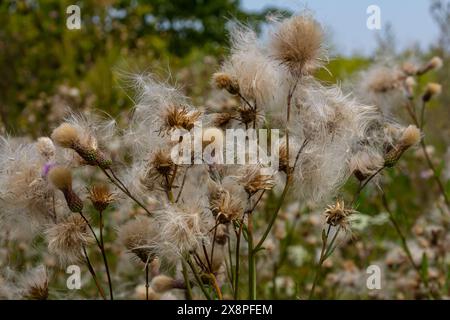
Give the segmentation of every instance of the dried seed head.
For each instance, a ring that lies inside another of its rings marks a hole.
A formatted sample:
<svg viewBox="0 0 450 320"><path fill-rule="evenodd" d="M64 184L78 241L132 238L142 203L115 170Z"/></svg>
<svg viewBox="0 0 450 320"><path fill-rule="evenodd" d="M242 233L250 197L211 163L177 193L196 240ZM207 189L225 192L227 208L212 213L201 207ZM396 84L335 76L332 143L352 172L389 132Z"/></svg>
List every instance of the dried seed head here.
<svg viewBox="0 0 450 320"><path fill-rule="evenodd" d="M231 94L235 95L239 93L239 86L237 80L232 78L229 74L222 72L218 72L213 75L213 79L214 83L218 89L222 89L226 90Z"/></svg>
<svg viewBox="0 0 450 320"><path fill-rule="evenodd" d="M47 137L39 137L36 144L39 152L44 158L44 159L49 160L53 159L55 155L55 147L51 139Z"/></svg>
<svg viewBox="0 0 450 320"><path fill-rule="evenodd" d="M213 121L213 125L216 127L218 127L223 128L227 126L233 118L233 114L229 112L221 112L223 113L219 113L215 114Z"/></svg>
<svg viewBox="0 0 450 320"><path fill-rule="evenodd" d="M88 231L87 223L78 215L71 215L63 221L54 225L45 231L45 234L48 242L48 246L50 253L55 254L59 259L62 265L79 262L83 256L83 247L87 246L92 241L92 237Z"/></svg>
<svg viewBox="0 0 450 320"><path fill-rule="evenodd" d="M273 36L271 45L275 58L285 64L292 73L298 75L302 75L309 74L322 65L324 50L322 46L323 37L324 37L322 28L318 22L310 16L305 14L300 16L295 16L281 22L277 30Z"/></svg>
<svg viewBox="0 0 450 320"><path fill-rule="evenodd" d="M343 200L339 200L333 205L329 205L326 209L324 213L326 219L326 223L332 226L338 226L347 231L350 225L349 216L355 212L353 209L347 209Z"/></svg>
<svg viewBox="0 0 450 320"><path fill-rule="evenodd" d="M194 126L195 122L199 119L201 115L201 111L189 111L186 106L176 106L172 105L172 106L167 107L162 116L162 124L161 131L168 132L175 129L180 129L191 130Z"/></svg>
<svg viewBox="0 0 450 320"><path fill-rule="evenodd" d="M71 148L75 145L79 143L79 138L80 138L78 130L74 126L70 124L65 122L55 129L54 130L51 136L51 138L54 142L62 147L67 148Z"/></svg>
<svg viewBox="0 0 450 320"><path fill-rule="evenodd" d="M148 263L153 262L156 257L153 247L156 238L158 234L154 221L150 218L145 216L141 216L128 222L119 229L118 237L121 243L143 263Z"/></svg>
<svg viewBox="0 0 450 320"><path fill-rule="evenodd" d="M217 221L222 224L227 224L239 218L243 214L243 209L238 199L233 199L229 191L221 188L214 188L208 193L210 209Z"/></svg>
<svg viewBox="0 0 450 320"><path fill-rule="evenodd" d="M253 195L257 192L261 190L268 190L272 189L275 183L272 175L262 175L260 166L253 166L255 167L245 168L243 173L239 181L243 185L245 190L249 196Z"/></svg>
<svg viewBox="0 0 450 320"><path fill-rule="evenodd" d="M72 176L70 171L67 167L56 166L51 168L48 174L48 177L52 184L58 189L62 191L67 190L72 188Z"/></svg>
<svg viewBox="0 0 450 320"><path fill-rule="evenodd" d="M237 110L238 116L239 114L239 119L243 124L248 125L253 123L257 123L264 118L261 114L258 109L254 108L251 108L247 106L240 106Z"/></svg>
<svg viewBox="0 0 450 320"><path fill-rule="evenodd" d="M23 291L23 296L25 299L36 300L47 300L49 293L48 283L49 284L48 274L45 266L41 266L32 270L27 274L26 274L22 280L22 284L24 288Z"/></svg>
<svg viewBox="0 0 450 320"><path fill-rule="evenodd" d="M367 83L367 89L371 92L378 94L382 94L397 89L401 84L402 74L396 70L388 67L379 67L372 70L368 76Z"/></svg>
<svg viewBox="0 0 450 320"><path fill-rule="evenodd" d="M154 154L152 159L151 162L151 166L156 170L158 174L165 177L169 177L172 175L174 168L174 164L172 159L169 153L161 149Z"/></svg>
<svg viewBox="0 0 450 320"><path fill-rule="evenodd" d="M436 83L429 83L426 88L426 90L422 98L423 101L426 102L430 101L434 96L436 96L440 95L442 91L442 87L440 84Z"/></svg>
<svg viewBox="0 0 450 320"><path fill-rule="evenodd" d="M110 193L108 185L104 184L96 184L91 187L88 191L89 195L88 197L91 201L95 209L100 212L103 212L115 199L114 194Z"/></svg>

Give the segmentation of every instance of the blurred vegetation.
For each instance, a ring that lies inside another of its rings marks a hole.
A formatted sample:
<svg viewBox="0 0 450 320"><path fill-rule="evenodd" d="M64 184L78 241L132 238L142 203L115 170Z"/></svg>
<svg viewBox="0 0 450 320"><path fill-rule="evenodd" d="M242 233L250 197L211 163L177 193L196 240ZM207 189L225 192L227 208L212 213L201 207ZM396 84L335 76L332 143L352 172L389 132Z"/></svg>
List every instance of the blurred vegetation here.
<svg viewBox="0 0 450 320"><path fill-rule="evenodd" d="M52 110L52 104L63 102L75 109L81 109L87 106L99 108L113 115L124 109L129 108L132 102L117 80L117 71L130 72L154 69L170 70L175 73L185 66L202 64L206 55L220 56L226 46L228 18L236 18L258 27L265 15L263 12L257 14L247 13L241 10L239 0L179 0L125 1L121 0L83 1L76 2L81 8L81 30L66 29L67 8L74 1L58 1L8 0L0 2L0 19L2 26L0 33L0 69L2 73L0 80L0 116L6 131L13 134L29 133L33 135L48 133L48 115L54 112L57 119L62 111ZM54 101L55 94L64 101Z"/></svg>

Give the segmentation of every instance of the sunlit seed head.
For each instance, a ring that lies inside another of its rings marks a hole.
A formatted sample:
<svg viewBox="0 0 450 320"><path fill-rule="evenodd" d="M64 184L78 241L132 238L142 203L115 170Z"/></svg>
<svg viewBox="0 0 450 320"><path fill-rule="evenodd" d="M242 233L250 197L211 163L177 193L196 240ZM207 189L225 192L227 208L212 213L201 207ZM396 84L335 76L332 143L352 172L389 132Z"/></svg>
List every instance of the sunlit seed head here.
<svg viewBox="0 0 450 320"><path fill-rule="evenodd" d="M54 142L62 147L67 148L71 148L78 143L79 143L79 139L80 137L76 127L68 123L62 123L60 126L55 129L54 130L51 136L51 138Z"/></svg>
<svg viewBox="0 0 450 320"><path fill-rule="evenodd" d="M322 65L324 61L323 37L324 38L322 27L312 16L305 14L298 16L294 16L281 22L272 37L271 45L274 57L286 65L291 72L297 75L309 74Z"/></svg>
<svg viewBox="0 0 450 320"><path fill-rule="evenodd" d="M92 203L95 209L100 212L103 212L115 199L114 195L109 191L109 189L108 185L104 184L96 184L89 188L88 190L89 196L88 196Z"/></svg>

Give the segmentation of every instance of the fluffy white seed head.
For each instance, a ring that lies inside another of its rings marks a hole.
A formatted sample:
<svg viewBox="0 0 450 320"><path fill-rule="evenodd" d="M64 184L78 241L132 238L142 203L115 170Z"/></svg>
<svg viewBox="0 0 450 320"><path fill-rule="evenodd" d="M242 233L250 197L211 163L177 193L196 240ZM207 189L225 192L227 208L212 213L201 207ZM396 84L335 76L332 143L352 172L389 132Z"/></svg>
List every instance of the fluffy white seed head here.
<svg viewBox="0 0 450 320"><path fill-rule="evenodd" d="M48 242L48 246L49 252L57 256L62 266L63 265L79 262L83 256L83 247L87 246L92 241L92 237L88 230L86 222L78 215L72 214L63 221L48 228L45 232L46 238Z"/></svg>
<svg viewBox="0 0 450 320"><path fill-rule="evenodd" d="M323 42L324 34L321 26L310 14L304 14L283 20L276 26L270 43L273 56L283 64L286 65L291 72L296 75L307 75L323 65L326 60L326 52L323 46Z"/></svg>

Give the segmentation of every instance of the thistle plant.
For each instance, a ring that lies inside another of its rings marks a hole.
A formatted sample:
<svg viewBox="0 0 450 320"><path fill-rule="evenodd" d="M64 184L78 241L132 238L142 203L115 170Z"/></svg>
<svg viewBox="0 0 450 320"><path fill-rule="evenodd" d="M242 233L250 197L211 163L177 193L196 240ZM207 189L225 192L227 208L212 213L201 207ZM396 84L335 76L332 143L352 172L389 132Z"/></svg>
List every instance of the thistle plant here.
<svg viewBox="0 0 450 320"><path fill-rule="evenodd" d="M369 187L385 185L384 171L400 168L406 155L419 144L447 207L448 196L424 141L427 105L443 90L439 84L429 83L420 95L421 106L416 108L417 84L421 76L441 67L442 61L437 57L420 66L408 64L396 69L376 65L362 74L353 94L336 85L325 85L315 75L328 64L326 38L323 28L310 13L304 12L285 19L269 19L267 37L260 37L250 28L238 22L233 23L230 30L230 51L211 78L214 108L194 106L181 90L153 74L138 74L131 77L135 106L120 131L115 120L100 118L92 113L80 114L73 112L46 137L27 143L3 137L0 146L0 199L4 204L1 214L12 230L30 217L37 223L35 234L44 234L49 254L62 268L72 263L85 262L101 298L107 299L102 286L108 285L110 299L128 297L132 294L143 299L257 299L263 296L264 265L269 261L273 263L272 292L277 295L277 277L288 257L290 243L301 236L296 232L305 222L307 214L321 220L310 232L319 239L318 257L313 259L301 297L317 298L317 287L326 276L325 266L353 231L353 221ZM38 280L29 281L25 297L46 298L49 294L47 273L40 272ZM419 270L404 235L395 220L383 192L382 200L414 270ZM403 125L392 114L393 104L400 101L412 124ZM260 155L268 143L272 148L269 155L279 157L274 165ZM354 182L358 185L348 199L343 190L344 185ZM269 141L256 133L268 131ZM229 148L242 152L228 157ZM420 273L421 279L431 291L426 278ZM276 228L282 221L288 230ZM104 268L106 279L100 276ZM229 144L230 133L235 134Z"/></svg>

